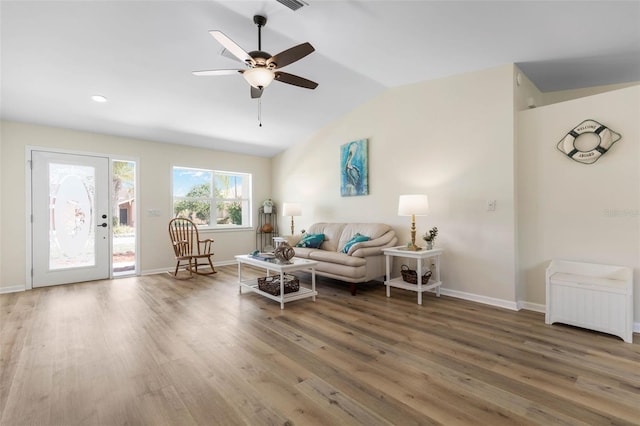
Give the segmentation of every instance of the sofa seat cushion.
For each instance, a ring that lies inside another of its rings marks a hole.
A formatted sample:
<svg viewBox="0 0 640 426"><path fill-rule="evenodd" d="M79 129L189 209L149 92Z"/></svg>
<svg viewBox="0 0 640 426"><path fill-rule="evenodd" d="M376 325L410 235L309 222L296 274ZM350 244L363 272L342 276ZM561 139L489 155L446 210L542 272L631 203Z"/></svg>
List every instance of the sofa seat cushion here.
<svg viewBox="0 0 640 426"><path fill-rule="evenodd" d="M308 253L309 259L321 262L327 262L339 265L343 265L351 267L365 266L366 260L363 258L350 256L344 253L335 252L323 250L313 250ZM296 248L296 255L298 252L298 248Z"/></svg>
<svg viewBox="0 0 640 426"><path fill-rule="evenodd" d="M295 246L297 247L293 247L295 252L295 257L307 259L310 259L310 253L311 253L318 250L318 249L307 248L303 247L299 247Z"/></svg>
<svg viewBox="0 0 640 426"><path fill-rule="evenodd" d="M324 262L317 265L316 272L319 275L341 280L347 282L362 282L366 281L367 272L367 268L365 265L357 267L354 267L343 265Z"/></svg>

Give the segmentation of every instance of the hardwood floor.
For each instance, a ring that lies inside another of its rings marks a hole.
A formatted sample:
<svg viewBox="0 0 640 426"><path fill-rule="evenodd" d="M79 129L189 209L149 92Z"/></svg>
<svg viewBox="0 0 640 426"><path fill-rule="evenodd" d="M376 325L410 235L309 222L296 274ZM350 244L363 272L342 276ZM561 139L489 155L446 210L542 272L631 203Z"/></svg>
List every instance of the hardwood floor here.
<svg viewBox="0 0 640 426"><path fill-rule="evenodd" d="M634 335L635 344L627 344L615 337L561 325L545 326L543 314L526 311L515 312L451 298L425 294L424 306L417 306L415 293L394 289L388 299L380 282L359 288L357 297L350 296L348 285L318 278L319 295L315 303L309 299L288 303L281 312L279 304L255 294L238 294L235 266L225 266L216 275L179 282L167 274L60 286L0 296L1 367L0 376L0 425L350 425L472 424L476 425L549 424L575 425L640 424L640 336ZM302 285L309 282L308 275L300 274ZM248 267L246 273L261 274Z"/></svg>

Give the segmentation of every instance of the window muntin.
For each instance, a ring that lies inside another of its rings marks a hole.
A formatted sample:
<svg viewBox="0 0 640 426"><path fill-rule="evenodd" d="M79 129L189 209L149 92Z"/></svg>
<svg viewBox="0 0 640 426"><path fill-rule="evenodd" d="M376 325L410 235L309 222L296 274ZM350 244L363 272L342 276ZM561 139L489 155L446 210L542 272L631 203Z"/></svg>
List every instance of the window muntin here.
<svg viewBox="0 0 640 426"><path fill-rule="evenodd" d="M173 216L190 218L200 227L217 228L228 228L251 227L251 217L250 213L251 174L190 168L173 166Z"/></svg>

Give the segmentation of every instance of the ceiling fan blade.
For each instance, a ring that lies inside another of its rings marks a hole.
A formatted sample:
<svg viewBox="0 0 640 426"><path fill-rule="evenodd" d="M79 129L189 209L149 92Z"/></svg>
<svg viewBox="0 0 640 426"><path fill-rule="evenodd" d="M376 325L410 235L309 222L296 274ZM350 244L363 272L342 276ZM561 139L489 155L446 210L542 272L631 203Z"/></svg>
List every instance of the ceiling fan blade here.
<svg viewBox="0 0 640 426"><path fill-rule="evenodd" d="M310 43L306 42L288 49L273 56L267 60L267 65L274 63L276 64L276 68L281 68L286 66L301 59L306 56L315 51L314 47Z"/></svg>
<svg viewBox="0 0 640 426"><path fill-rule="evenodd" d="M192 74L198 76L207 76L226 75L230 75L240 73L240 74L244 72L244 70L228 69L220 69L218 70L211 70L193 71Z"/></svg>
<svg viewBox="0 0 640 426"><path fill-rule="evenodd" d="M295 75L279 71L275 71L275 80L278 81L289 84L301 87L303 88L314 89L318 86L318 83L312 81Z"/></svg>
<svg viewBox="0 0 640 426"><path fill-rule="evenodd" d="M231 53L228 49L224 48L223 48L220 53L220 55L227 58L237 62L240 61L236 56ZM244 64L247 64L243 62L241 62Z"/></svg>
<svg viewBox="0 0 640 426"><path fill-rule="evenodd" d="M252 86L251 87L251 98L254 99L262 97L263 89L256 88Z"/></svg>
<svg viewBox="0 0 640 426"><path fill-rule="evenodd" d="M212 30L208 32L226 49L236 57L242 61L246 63L255 63L252 57L243 49L232 40L220 31L216 30Z"/></svg>

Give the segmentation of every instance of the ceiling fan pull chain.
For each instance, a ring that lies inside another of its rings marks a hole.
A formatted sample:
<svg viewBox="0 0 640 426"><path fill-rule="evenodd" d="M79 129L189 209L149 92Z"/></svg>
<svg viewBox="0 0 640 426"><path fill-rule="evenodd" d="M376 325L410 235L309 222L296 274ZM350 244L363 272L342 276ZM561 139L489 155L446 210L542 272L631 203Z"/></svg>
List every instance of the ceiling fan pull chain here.
<svg viewBox="0 0 640 426"><path fill-rule="evenodd" d="M258 117L259 127L262 127L261 109L261 98L259 98L258 101Z"/></svg>

